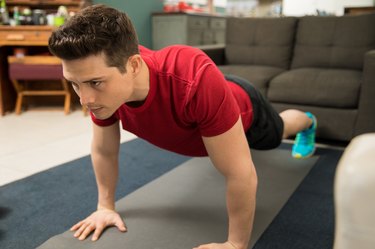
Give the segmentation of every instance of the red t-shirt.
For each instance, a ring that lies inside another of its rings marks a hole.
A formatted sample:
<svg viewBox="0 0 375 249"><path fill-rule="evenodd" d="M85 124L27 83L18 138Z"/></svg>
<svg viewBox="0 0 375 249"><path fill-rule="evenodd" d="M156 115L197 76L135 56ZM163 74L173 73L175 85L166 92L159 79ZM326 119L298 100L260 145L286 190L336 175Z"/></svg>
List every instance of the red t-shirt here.
<svg viewBox="0 0 375 249"><path fill-rule="evenodd" d="M202 140L202 136L210 137L221 134L229 130L236 122L241 114L243 125L245 130L249 129L253 118L252 104L246 92L239 86L231 82L227 82L222 74L208 56L200 50L192 47L178 45L165 48L158 51L153 51L140 46L140 55L148 66L150 74L150 90L144 103L138 107L134 107L124 104L109 118L105 120L98 120L92 115L93 122L101 126L110 125L120 120L124 129L140 137L161 148L181 154L192 156L208 156Z"/></svg>

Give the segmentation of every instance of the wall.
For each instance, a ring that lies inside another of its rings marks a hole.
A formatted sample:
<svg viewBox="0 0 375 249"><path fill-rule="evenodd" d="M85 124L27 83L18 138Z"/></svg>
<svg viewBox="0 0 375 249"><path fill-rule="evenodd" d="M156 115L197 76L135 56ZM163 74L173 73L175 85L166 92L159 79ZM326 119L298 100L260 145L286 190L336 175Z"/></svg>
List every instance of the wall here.
<svg viewBox="0 0 375 249"><path fill-rule="evenodd" d="M151 14L154 12L162 12L163 8L163 0L94 0L93 2L96 4L101 3L115 8L125 12L129 15L136 29L140 43L140 44L149 48L152 48L152 27ZM219 13L224 13L225 11L224 7L226 3L226 0L214 0L214 3L217 7L216 11ZM207 0L191 0L197 3L201 2L204 4Z"/></svg>
<svg viewBox="0 0 375 249"><path fill-rule="evenodd" d="M373 0L283 0L283 14L289 16L315 15L317 9L322 10L337 15L343 15L344 11L344 7L363 6L373 6Z"/></svg>
<svg viewBox="0 0 375 249"><path fill-rule="evenodd" d="M95 0L94 3L102 3L120 10L127 13L131 19L136 29L141 46L142 45L151 48L152 44L151 29L151 14L154 12L161 12L163 8L163 0Z"/></svg>

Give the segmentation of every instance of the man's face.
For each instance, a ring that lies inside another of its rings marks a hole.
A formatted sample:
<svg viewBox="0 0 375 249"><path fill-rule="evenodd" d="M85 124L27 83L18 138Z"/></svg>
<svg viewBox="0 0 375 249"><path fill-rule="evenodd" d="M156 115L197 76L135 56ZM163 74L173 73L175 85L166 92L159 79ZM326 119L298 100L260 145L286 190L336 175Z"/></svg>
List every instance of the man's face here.
<svg viewBox="0 0 375 249"><path fill-rule="evenodd" d="M134 93L134 78L131 73L122 73L115 67L110 67L106 64L104 52L98 55L92 55L83 59L71 60L64 60L62 61L64 77L71 83L75 91L79 97L82 105L87 107L94 115L97 119L104 119L108 118L123 104L131 100L132 96Z"/></svg>

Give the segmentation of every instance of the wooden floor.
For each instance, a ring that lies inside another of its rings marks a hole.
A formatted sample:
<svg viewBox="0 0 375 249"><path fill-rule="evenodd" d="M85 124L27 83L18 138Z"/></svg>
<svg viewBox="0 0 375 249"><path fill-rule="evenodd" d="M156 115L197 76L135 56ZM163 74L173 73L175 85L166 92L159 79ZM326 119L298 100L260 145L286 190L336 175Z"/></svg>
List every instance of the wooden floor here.
<svg viewBox="0 0 375 249"><path fill-rule="evenodd" d="M28 176L36 173L89 154L91 139L91 120L89 116L84 116L82 111L78 110L66 116L62 110L48 110L44 109L43 111L37 110L32 110L24 112L20 115L8 114L0 118L0 186ZM122 130L121 137L122 142L135 138L135 136Z"/></svg>

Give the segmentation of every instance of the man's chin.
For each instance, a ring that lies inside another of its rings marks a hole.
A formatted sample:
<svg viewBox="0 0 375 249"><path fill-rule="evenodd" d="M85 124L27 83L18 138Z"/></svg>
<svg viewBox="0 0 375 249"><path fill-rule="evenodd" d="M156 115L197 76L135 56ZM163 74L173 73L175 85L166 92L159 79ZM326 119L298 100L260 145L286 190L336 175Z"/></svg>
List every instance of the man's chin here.
<svg viewBox="0 0 375 249"><path fill-rule="evenodd" d="M106 109L103 107L101 107L101 108L93 110L91 110L89 111L93 114L96 119L103 120L110 118L113 114L113 113L108 111L108 109Z"/></svg>

